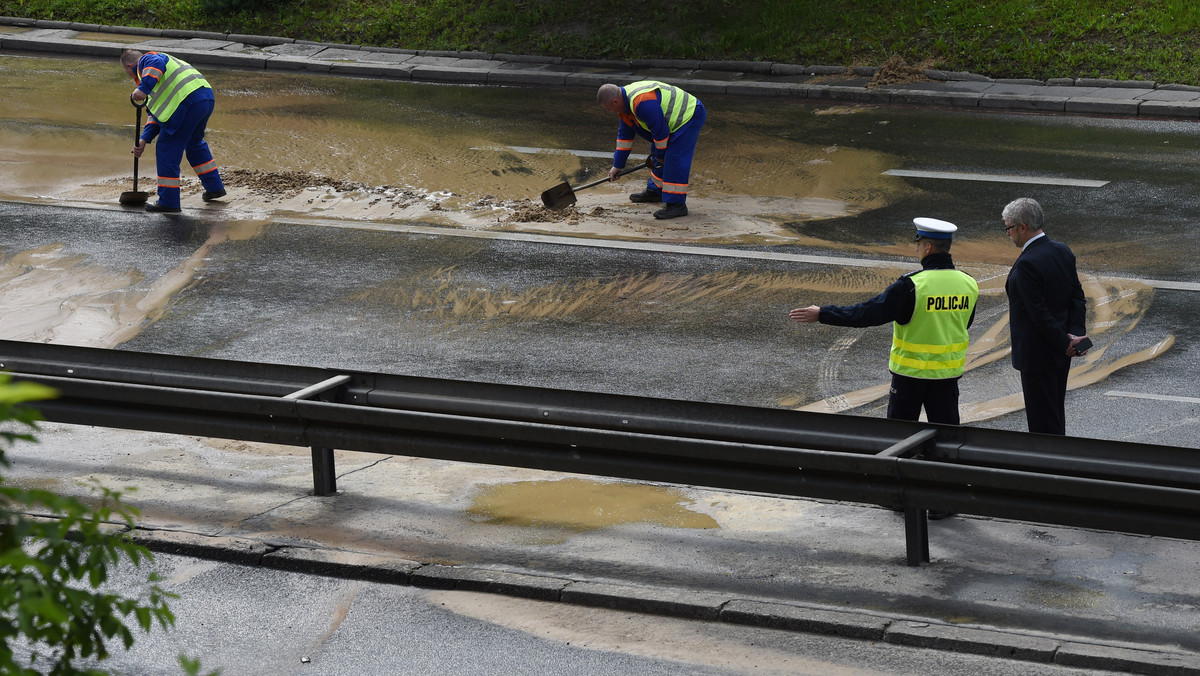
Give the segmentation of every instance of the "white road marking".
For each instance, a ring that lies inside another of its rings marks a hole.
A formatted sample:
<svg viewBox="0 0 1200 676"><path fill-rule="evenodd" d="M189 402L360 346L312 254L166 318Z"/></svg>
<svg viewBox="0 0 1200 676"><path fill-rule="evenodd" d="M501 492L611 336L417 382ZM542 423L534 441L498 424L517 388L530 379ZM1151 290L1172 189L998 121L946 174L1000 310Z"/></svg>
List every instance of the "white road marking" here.
<svg viewBox="0 0 1200 676"><path fill-rule="evenodd" d="M1153 394L1145 393L1139 393L1113 390L1104 393L1109 396L1146 399L1160 401L1169 401L1196 404L1200 404L1200 398Z"/></svg>
<svg viewBox="0 0 1200 676"><path fill-rule="evenodd" d="M955 180L1032 184L1037 185L1053 185L1097 188L1107 185L1109 181L1063 178L1057 177L953 172L892 169L886 171L882 174L901 177L927 178Z"/></svg>
<svg viewBox="0 0 1200 676"><path fill-rule="evenodd" d="M599 158L611 159L613 155L613 151L591 151L585 150L563 149L517 146L513 146L497 146L475 147L469 148L472 150L483 150L498 151L509 150L524 154L555 153L563 153L573 155L578 157Z"/></svg>

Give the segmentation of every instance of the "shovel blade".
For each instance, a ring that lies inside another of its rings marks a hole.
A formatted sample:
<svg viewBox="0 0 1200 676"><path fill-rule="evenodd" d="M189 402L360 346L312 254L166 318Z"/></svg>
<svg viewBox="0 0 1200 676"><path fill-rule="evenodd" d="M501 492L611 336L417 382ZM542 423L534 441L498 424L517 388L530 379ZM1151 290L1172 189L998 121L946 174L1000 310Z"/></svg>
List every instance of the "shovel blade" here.
<svg viewBox="0 0 1200 676"><path fill-rule="evenodd" d="M119 203L128 206L142 206L149 200L149 193L141 191L127 191L122 193L119 198Z"/></svg>
<svg viewBox="0 0 1200 676"><path fill-rule="evenodd" d="M544 206L550 209L557 210L563 209L577 203L576 195L571 187L568 183L564 182L545 191L540 195Z"/></svg>

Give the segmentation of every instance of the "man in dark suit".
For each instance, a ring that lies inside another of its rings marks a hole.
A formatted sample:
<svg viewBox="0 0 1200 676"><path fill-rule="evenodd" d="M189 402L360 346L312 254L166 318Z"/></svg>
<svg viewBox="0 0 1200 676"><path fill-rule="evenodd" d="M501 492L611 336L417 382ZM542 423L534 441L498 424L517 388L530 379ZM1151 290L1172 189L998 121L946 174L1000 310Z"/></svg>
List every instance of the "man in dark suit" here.
<svg viewBox="0 0 1200 676"><path fill-rule="evenodd" d="M1086 348L1075 349L1085 337L1085 296L1078 278L1075 256L1066 245L1049 239L1043 231L1043 211L1038 202L1030 198L1020 198L1008 204L1002 212L1006 234L1022 251L1012 266L1005 285L1009 303L1013 367L1020 372L1029 432L1065 435L1065 395L1071 358L1086 353Z"/></svg>

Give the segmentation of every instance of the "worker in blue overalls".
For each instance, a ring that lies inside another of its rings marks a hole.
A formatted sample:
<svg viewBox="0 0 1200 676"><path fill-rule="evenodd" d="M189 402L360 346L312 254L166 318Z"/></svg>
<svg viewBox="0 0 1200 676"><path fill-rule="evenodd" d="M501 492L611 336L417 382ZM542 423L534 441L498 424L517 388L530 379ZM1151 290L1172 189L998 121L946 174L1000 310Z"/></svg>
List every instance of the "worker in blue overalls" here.
<svg viewBox="0 0 1200 676"><path fill-rule="evenodd" d="M158 201L145 206L147 212L176 213L181 212L180 189L180 163L185 153L190 164L204 186L203 201L208 202L222 197L226 194L216 163L204 138L207 122L214 109L213 90L200 72L182 60L163 53L125 49L121 55L121 63L126 72L139 86L130 94L135 106L146 102L149 116L144 131L131 153L140 158L147 144L158 137L156 155Z"/></svg>
<svg viewBox="0 0 1200 676"><path fill-rule="evenodd" d="M612 168L609 173L610 180L616 180L618 172L624 167L632 148L635 135L651 141L654 162L645 190L630 195L631 201L638 203L664 203L664 207L654 212L655 219L669 219L687 215L686 202L690 169L697 139L706 119L706 109L698 99L679 88L659 81L645 80L622 87L612 84L601 85L596 99L602 108L619 116L620 120Z"/></svg>

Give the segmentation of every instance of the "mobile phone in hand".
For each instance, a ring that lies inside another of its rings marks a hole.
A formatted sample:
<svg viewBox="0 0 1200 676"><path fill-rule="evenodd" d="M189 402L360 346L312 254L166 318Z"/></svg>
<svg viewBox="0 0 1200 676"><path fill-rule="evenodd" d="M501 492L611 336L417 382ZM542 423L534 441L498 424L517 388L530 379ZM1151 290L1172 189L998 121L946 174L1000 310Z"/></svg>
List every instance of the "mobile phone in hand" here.
<svg viewBox="0 0 1200 676"><path fill-rule="evenodd" d="M1073 346L1077 354L1085 352L1093 347L1093 344L1089 337L1085 337Z"/></svg>

